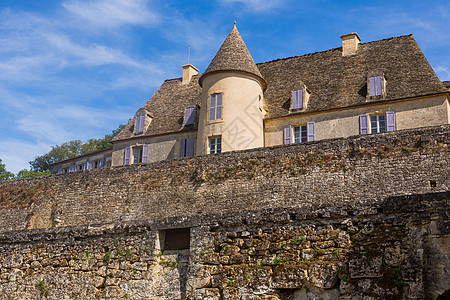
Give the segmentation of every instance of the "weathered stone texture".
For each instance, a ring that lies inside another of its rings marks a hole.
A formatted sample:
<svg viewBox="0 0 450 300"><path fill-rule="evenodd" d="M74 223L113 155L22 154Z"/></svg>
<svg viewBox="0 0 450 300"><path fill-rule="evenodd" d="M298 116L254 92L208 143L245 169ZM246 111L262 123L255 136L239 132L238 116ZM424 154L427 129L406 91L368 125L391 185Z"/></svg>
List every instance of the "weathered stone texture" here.
<svg viewBox="0 0 450 300"><path fill-rule="evenodd" d="M449 215L450 207L448 155L449 125L403 132L241 152L156 163L0 183L0 299L138 299L430 299L434 299L449 289ZM160 240L164 229L190 227L190 249L165 250Z"/></svg>

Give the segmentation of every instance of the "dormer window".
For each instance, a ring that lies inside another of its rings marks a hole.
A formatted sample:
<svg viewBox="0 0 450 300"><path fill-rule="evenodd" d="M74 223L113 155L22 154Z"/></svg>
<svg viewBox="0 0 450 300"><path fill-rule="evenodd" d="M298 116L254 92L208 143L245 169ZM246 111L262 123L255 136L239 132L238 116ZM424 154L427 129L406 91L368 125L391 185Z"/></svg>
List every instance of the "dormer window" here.
<svg viewBox="0 0 450 300"><path fill-rule="evenodd" d="M291 112L295 112L306 109L306 106L309 99L310 93L309 89L302 83L298 84L300 85L296 84L301 88L292 91L292 95L290 109Z"/></svg>
<svg viewBox="0 0 450 300"><path fill-rule="evenodd" d="M185 122L185 126L188 125L194 125L195 119L196 110L195 107L187 107L185 110L185 119L184 117Z"/></svg>
<svg viewBox="0 0 450 300"><path fill-rule="evenodd" d="M291 108L294 109L302 109L303 107L303 89L299 90L296 90L292 91L292 104Z"/></svg>
<svg viewBox="0 0 450 300"><path fill-rule="evenodd" d="M137 117L136 115L135 126L135 133L141 133L143 132L144 126L145 116L143 115L138 115Z"/></svg>
<svg viewBox="0 0 450 300"><path fill-rule="evenodd" d="M141 134L145 132L151 121L152 117L148 111L142 108L140 108L137 112L135 118L134 130L134 134Z"/></svg>
<svg viewBox="0 0 450 300"><path fill-rule="evenodd" d="M386 81L384 76L382 75L378 75L376 76L372 76L368 78L368 96L371 97L375 97L380 96L384 97L386 93Z"/></svg>

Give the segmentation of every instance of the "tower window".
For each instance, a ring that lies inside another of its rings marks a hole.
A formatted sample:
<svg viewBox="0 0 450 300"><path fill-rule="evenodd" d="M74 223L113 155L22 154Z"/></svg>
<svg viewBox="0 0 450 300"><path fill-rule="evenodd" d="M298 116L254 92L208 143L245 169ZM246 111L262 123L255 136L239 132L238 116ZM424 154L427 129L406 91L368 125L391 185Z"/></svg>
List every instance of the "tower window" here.
<svg viewBox="0 0 450 300"><path fill-rule="evenodd" d="M209 104L209 115L208 120L211 121L218 120L222 119L223 98L223 93L216 93L210 95Z"/></svg>
<svg viewBox="0 0 450 300"><path fill-rule="evenodd" d="M213 137L209 138L210 152L210 154L214 154L221 153L221 138L220 136L218 137Z"/></svg>

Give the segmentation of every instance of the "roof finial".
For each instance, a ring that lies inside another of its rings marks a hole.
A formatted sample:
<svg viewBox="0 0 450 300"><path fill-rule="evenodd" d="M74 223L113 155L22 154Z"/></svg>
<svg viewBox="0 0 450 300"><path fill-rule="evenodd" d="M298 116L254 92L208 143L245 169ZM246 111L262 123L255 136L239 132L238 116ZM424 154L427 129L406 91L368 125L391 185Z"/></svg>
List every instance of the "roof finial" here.
<svg viewBox="0 0 450 300"><path fill-rule="evenodd" d="M236 21L234 21L234 25L233 29L237 29L236 26Z"/></svg>

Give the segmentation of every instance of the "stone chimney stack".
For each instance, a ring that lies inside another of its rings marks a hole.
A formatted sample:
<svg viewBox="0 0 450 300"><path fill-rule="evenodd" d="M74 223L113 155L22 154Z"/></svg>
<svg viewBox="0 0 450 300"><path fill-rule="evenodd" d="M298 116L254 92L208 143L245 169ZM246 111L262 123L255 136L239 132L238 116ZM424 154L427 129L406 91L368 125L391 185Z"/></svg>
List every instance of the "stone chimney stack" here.
<svg viewBox="0 0 450 300"><path fill-rule="evenodd" d="M340 36L342 40L342 56L345 56L353 54L357 51L359 43L361 39L358 34L355 32L353 33L345 34Z"/></svg>
<svg viewBox="0 0 450 300"><path fill-rule="evenodd" d="M185 84L189 83L192 77L193 76L198 74L198 69L194 67L194 66L190 64L187 64L182 66L183 70L182 83Z"/></svg>

